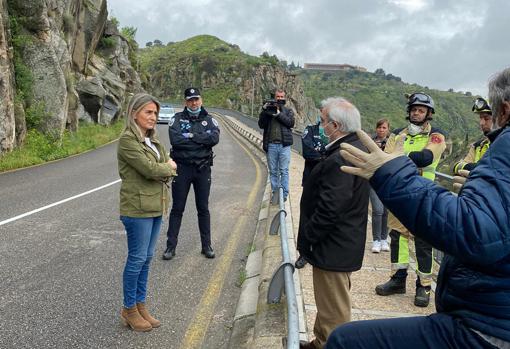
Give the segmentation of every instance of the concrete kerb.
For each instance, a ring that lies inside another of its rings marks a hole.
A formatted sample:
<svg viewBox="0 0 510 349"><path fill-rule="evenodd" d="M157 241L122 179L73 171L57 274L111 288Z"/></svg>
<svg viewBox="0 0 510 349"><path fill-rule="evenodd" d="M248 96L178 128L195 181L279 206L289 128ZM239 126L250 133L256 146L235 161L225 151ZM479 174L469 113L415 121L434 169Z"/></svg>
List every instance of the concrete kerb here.
<svg viewBox="0 0 510 349"><path fill-rule="evenodd" d="M256 231L252 245L252 250L248 257L246 265L246 278L242 286L241 294L238 301L232 327L232 331L228 347L233 349L251 347L253 343L257 309L257 305L259 300L259 287L261 280L260 274L262 266L264 239L269 213L269 205L271 190L267 182L260 208ZM231 117L217 114L228 128L233 131L232 133L245 141L250 143L255 150L254 152L265 164L265 157L261 148L262 140L253 133L246 130Z"/></svg>
<svg viewBox="0 0 510 349"><path fill-rule="evenodd" d="M280 304L267 304L267 289L274 270L281 262L281 244L279 236L269 236L268 232L269 224L271 187L268 180L261 205L256 231L253 242L254 247L248 257L246 268L246 279L243 284L234 319L231 337L229 343L229 348L282 348L282 338L286 336L285 302L283 296ZM220 117L230 129L234 130L247 141L257 148L256 154L265 163L265 154L262 150L262 140L260 133L247 127L231 117L222 115ZM306 322L304 318L304 304L301 292L299 273L294 273L294 280L296 287L296 293L299 311L299 319L300 339L306 339ZM296 255L291 210L290 196L286 206L287 215L286 226L288 235L291 259L295 260Z"/></svg>

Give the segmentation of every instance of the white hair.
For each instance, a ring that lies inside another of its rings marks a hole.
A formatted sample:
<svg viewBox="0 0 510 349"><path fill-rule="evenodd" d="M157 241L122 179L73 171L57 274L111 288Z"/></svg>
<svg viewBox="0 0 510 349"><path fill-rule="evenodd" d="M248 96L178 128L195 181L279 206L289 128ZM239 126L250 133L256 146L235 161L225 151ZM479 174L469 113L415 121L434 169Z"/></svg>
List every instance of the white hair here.
<svg viewBox="0 0 510 349"><path fill-rule="evenodd" d="M489 98L492 110L492 115L495 120L500 113L500 109L503 102L506 101L510 102L510 68L508 68L494 75L489 82L488 89L489 87ZM498 125L500 127L504 125Z"/></svg>
<svg viewBox="0 0 510 349"><path fill-rule="evenodd" d="M321 105L327 112L328 119L331 121L335 121L339 123L341 132L349 133L354 132L361 129L361 119L360 114L357 108L351 103L343 97L332 97L322 100Z"/></svg>

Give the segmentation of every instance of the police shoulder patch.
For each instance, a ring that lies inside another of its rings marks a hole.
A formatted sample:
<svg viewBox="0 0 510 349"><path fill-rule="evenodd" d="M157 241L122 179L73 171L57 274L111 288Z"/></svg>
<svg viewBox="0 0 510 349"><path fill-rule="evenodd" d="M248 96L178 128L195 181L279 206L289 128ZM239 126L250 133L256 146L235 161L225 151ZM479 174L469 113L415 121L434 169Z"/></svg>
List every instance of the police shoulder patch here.
<svg viewBox="0 0 510 349"><path fill-rule="evenodd" d="M215 118L211 118L212 120L213 125L217 127L219 126L219 125L216 119Z"/></svg>
<svg viewBox="0 0 510 349"><path fill-rule="evenodd" d="M201 122L202 126L204 126L204 127L208 125L207 120L206 122L205 120Z"/></svg>
<svg viewBox="0 0 510 349"><path fill-rule="evenodd" d="M170 127L173 126L173 125L175 121L175 117L171 117L168 124Z"/></svg>
<svg viewBox="0 0 510 349"><path fill-rule="evenodd" d="M308 132L308 128L305 128L302 135L302 138L305 138L307 135L309 131Z"/></svg>

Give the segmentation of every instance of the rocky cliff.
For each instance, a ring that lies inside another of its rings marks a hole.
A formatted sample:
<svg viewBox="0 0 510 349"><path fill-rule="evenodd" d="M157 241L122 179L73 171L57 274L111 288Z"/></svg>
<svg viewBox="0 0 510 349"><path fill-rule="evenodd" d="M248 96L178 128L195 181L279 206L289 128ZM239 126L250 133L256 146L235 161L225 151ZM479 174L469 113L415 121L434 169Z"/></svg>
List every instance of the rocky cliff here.
<svg viewBox="0 0 510 349"><path fill-rule="evenodd" d="M166 46L152 47L141 50L140 59L147 87L154 94L164 100L176 102L181 102L183 90L192 85L200 88L204 99L205 106L216 106L239 110L247 114L251 114L253 99L253 114L257 117L263 100L269 98L271 92L278 88L283 88L287 94L287 106L295 110L296 114L297 128L301 128L308 123L311 119L315 120L318 114L312 99L305 96L301 80L280 63L276 57L264 54L260 57L251 56L242 52L236 44L229 44L213 36L207 35L201 35L183 41L170 44Z"/></svg>
<svg viewBox="0 0 510 349"><path fill-rule="evenodd" d="M138 75L132 67L128 58L128 42L119 33L115 24L108 21L106 0L0 0L0 109L0 153L11 150L23 142L27 127L32 127L56 138L60 137L65 129L75 130L81 121L107 124L118 118L129 93L137 92L142 89Z"/></svg>

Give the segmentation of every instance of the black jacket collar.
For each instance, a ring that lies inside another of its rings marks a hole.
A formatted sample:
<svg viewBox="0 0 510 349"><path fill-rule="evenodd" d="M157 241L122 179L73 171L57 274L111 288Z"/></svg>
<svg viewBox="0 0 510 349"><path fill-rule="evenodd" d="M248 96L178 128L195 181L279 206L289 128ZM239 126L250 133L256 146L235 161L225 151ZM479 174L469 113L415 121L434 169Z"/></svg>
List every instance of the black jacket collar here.
<svg viewBox="0 0 510 349"><path fill-rule="evenodd" d="M341 143L347 142L348 143L358 139L357 134L353 132L346 135L335 141L331 146L327 148L326 152L326 156L328 156L335 152L339 150Z"/></svg>

